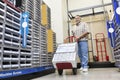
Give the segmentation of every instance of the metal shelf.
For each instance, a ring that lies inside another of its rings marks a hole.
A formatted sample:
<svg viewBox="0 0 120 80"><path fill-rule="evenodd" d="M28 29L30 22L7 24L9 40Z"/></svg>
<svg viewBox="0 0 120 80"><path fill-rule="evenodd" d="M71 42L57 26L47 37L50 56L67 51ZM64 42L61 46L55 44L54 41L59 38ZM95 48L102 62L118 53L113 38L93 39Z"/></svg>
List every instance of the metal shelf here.
<svg viewBox="0 0 120 80"><path fill-rule="evenodd" d="M11 68L11 65L3 65L3 68Z"/></svg>
<svg viewBox="0 0 120 80"><path fill-rule="evenodd" d="M43 49L45 50L40 50L43 48L41 48L42 46L40 45L45 45L47 44L42 44L41 42L45 43L45 41L39 41L42 40L41 38L45 39L46 35L46 33L45 28L43 32L40 27L40 17L41 19L40 12L41 11L40 9L41 1L39 0L23 0L22 8L23 10L21 11L29 11L30 15L29 32L27 40L27 48L22 48L21 45L21 41L22 39L19 33L20 27L20 15L21 13L17 11L13 8L0 1L0 38L1 36L0 43L1 41L0 45L2 44L0 52L0 61L1 65L0 66L0 70L4 71L4 74L6 70L7 72L5 73L11 72L9 73L13 73L13 70L17 72L17 71L21 71L20 75L23 74L28 74L30 70L30 74L32 72L37 72L36 69L39 71L46 70L46 69L50 69L49 67L45 67L46 64L47 65L49 64L47 58L47 55L44 56L44 55L42 54L46 54L45 46ZM0 78L8 77L10 76L0 76ZM44 66L44 67L37 67L38 66ZM42 63L41 60L43 59L44 59ZM13 74L12 76L17 76ZM49 60L51 58L49 57L48 57ZM41 58L42 56L44 57L42 58ZM36 47L37 45L37 49ZM44 37L41 37L42 36ZM31 68L32 67L34 68Z"/></svg>
<svg viewBox="0 0 120 80"><path fill-rule="evenodd" d="M11 65L12 68L16 68L17 67L18 69L19 65L20 64L14 64L16 65Z"/></svg>
<svg viewBox="0 0 120 80"><path fill-rule="evenodd" d="M119 62L120 64L120 26L118 20L119 22L120 18L119 19L118 14L115 13L113 20L114 27L115 33L115 42L114 53L114 57L116 62L116 66L120 66ZM117 1L115 1L117 0L113 1L113 6L115 10L116 8L118 7L114 4L117 3ZM114 2L115 2L116 3L114 3ZM116 19L116 17L117 17L117 18ZM118 62L118 63L117 64L117 62Z"/></svg>
<svg viewBox="0 0 120 80"><path fill-rule="evenodd" d="M7 10L10 12L15 14L15 13L19 15L20 17L20 13L8 6L7 5Z"/></svg>
<svg viewBox="0 0 120 80"><path fill-rule="evenodd" d="M2 18L4 21L4 16L1 16L0 14L0 20Z"/></svg>
<svg viewBox="0 0 120 80"><path fill-rule="evenodd" d="M43 66L50 65L51 63L52 56L47 54L47 50L46 48L47 44L46 33L46 28L40 25L40 20L41 16L40 11L40 2L42 1L38 0L23 0L23 6L22 6L24 10L21 11L29 11L30 15L29 28L29 33L27 36L27 46L26 48L22 48L22 38L20 34L19 35L20 25L20 17L21 13L17 11L13 8L8 5L5 4L7 3L2 3L0 0L0 45L3 45L1 46L0 47L0 70L4 71L15 70L17 71L21 69L25 70L27 69L34 68L38 67L36 66ZM35 69L34 70L33 72L37 70ZM1 75L0 77L1 79Z"/></svg>
<svg viewBox="0 0 120 80"><path fill-rule="evenodd" d="M40 44L38 44L40 41L40 37L39 39L40 34L39 36L40 30L39 26L40 28L40 24L35 21L33 21L33 31L32 29L33 33L33 36L32 43L33 41L32 46L33 50L32 51L33 54L32 58L32 62L33 66L37 66L40 65ZM36 50L37 50L37 51L36 52Z"/></svg>

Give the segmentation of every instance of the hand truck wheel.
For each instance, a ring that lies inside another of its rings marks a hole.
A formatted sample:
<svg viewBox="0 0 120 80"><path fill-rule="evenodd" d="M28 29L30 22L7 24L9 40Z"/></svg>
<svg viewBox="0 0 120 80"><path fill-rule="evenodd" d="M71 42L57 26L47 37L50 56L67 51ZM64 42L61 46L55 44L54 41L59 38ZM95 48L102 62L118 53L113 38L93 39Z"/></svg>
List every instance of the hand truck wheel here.
<svg viewBox="0 0 120 80"><path fill-rule="evenodd" d="M73 71L73 75L76 75L77 73L77 68L73 68L72 71Z"/></svg>
<svg viewBox="0 0 120 80"><path fill-rule="evenodd" d="M63 71L63 69L58 69L58 74L61 75L62 75Z"/></svg>

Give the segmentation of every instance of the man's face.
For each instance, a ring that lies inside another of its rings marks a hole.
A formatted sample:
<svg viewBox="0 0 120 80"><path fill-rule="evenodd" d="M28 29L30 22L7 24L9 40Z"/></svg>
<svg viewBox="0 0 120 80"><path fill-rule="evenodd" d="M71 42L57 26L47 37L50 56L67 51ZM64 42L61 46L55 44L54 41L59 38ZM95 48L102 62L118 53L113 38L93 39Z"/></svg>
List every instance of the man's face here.
<svg viewBox="0 0 120 80"><path fill-rule="evenodd" d="M80 16L76 16L75 18L76 24L79 24L81 20Z"/></svg>

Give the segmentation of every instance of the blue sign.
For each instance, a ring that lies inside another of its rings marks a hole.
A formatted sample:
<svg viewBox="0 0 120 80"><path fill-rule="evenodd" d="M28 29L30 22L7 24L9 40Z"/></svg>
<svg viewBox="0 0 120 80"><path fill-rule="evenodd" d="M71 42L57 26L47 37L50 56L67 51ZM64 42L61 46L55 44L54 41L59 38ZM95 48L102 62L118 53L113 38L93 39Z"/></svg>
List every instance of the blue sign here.
<svg viewBox="0 0 120 80"><path fill-rule="evenodd" d="M107 21L107 24L108 36L110 40L112 48L113 47L115 47L115 40L114 42L115 38L114 25L112 21Z"/></svg>
<svg viewBox="0 0 120 80"><path fill-rule="evenodd" d="M29 25L28 27L29 21L29 13L27 12L25 12L21 14L21 18L20 27L20 33L22 37L22 47L25 48L26 48L27 42L27 37L29 30Z"/></svg>
<svg viewBox="0 0 120 80"><path fill-rule="evenodd" d="M42 66L44 67L39 67L31 68L23 69L15 70L5 71L1 71L0 74L0 79L8 78L11 77L18 76L22 75L27 74L38 72L46 70L53 69L53 66Z"/></svg>
<svg viewBox="0 0 120 80"><path fill-rule="evenodd" d="M117 14L116 9L117 9L119 5L118 6L118 1L117 0L113 0L113 7L116 20L117 24L119 24L120 26L120 15Z"/></svg>

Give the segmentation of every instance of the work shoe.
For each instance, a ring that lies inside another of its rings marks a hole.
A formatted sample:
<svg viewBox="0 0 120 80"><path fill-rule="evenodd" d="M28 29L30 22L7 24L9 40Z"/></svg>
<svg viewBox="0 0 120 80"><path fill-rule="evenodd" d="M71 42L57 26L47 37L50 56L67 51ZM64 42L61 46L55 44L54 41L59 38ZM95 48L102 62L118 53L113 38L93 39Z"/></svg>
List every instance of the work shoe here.
<svg viewBox="0 0 120 80"><path fill-rule="evenodd" d="M80 70L81 72L83 69L83 67L81 67Z"/></svg>
<svg viewBox="0 0 120 80"><path fill-rule="evenodd" d="M85 68L81 70L84 72L88 72L88 68Z"/></svg>

